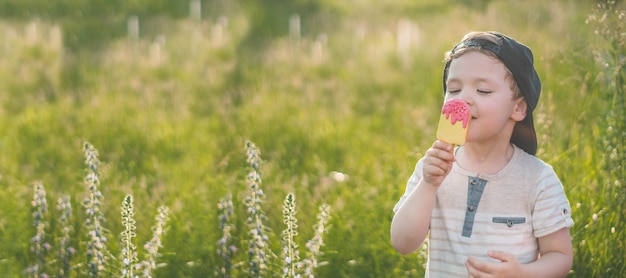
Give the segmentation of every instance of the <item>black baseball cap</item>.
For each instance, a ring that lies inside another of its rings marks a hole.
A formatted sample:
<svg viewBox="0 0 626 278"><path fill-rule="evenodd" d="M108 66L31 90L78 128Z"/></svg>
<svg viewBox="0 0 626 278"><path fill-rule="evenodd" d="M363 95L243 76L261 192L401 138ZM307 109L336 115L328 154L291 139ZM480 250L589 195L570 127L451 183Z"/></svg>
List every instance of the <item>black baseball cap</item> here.
<svg viewBox="0 0 626 278"><path fill-rule="evenodd" d="M534 67L534 61L532 52L528 47L512 38L500 33L491 31L486 33L492 34L498 38L499 43L495 43L490 40L472 37L463 40L456 45L450 52L452 54L464 48L478 48L488 50L498 57L512 74L516 83L527 103L527 111L526 116L523 120L516 123L510 141L512 143L530 154L535 155L537 151L537 139L534 127L532 113L537 106L541 90L541 83L538 75ZM444 95L447 89L446 83L448 72L452 59L448 59L445 65L443 73L443 83Z"/></svg>

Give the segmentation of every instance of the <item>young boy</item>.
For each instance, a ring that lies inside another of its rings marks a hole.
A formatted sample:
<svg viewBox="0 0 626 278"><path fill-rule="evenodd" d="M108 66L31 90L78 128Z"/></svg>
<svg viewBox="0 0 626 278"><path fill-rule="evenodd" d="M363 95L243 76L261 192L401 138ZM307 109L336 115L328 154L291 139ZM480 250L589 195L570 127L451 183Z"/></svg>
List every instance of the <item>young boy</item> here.
<svg viewBox="0 0 626 278"><path fill-rule="evenodd" d="M565 277L571 268L573 257L569 228L573 225L569 204L560 181L550 166L534 156L536 152L537 142L532 113L538 102L541 87L539 78L533 65L532 52L526 46L507 36L494 32L470 32L447 54L443 75L443 86L446 100L456 98L465 101L470 107L471 119L465 145L457 147L437 140L418 162L406 186L406 191L394 208L395 214L391 224L391 241L394 248L402 254L412 253L421 246L428 234L428 262L425 277Z"/></svg>

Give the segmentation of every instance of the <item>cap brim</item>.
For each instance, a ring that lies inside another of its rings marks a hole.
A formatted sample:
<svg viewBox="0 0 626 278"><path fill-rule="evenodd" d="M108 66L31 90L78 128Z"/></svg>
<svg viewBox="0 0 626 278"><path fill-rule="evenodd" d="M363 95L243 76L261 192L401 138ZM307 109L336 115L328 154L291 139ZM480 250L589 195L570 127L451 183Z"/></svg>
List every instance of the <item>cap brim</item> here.
<svg viewBox="0 0 626 278"><path fill-rule="evenodd" d="M531 155L535 155L537 151L537 139L535 130L533 122L532 113L530 113L525 119L517 123L514 128L510 141L518 147Z"/></svg>

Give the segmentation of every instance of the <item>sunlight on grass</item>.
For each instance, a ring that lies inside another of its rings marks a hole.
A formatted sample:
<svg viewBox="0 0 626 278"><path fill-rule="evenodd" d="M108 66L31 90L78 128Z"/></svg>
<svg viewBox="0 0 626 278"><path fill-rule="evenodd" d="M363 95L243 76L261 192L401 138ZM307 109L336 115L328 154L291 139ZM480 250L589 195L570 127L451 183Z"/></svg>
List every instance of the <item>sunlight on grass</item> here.
<svg viewBox="0 0 626 278"><path fill-rule="evenodd" d="M552 165L562 180L571 204L575 225L571 231L576 254L571 277L624 277L623 255L626 244L624 177L625 146L624 65L624 3L559 1L322 1L271 5L276 11L251 3L218 2L203 7L201 0L184 4L190 15L177 17L117 14L109 30L101 30L81 49L77 40L88 36L74 18L0 19L0 151L0 198L0 272L12 277L45 272L54 275L97 273L103 266L116 275L121 273L123 245L115 239L126 228L119 219L122 202L131 195L136 237L130 237L140 256L125 256L131 264L155 277L225 277L245 273L286 273L323 277L421 277L425 253L403 256L392 251L388 236L391 207L400 194L416 160L431 145L442 96L441 76L443 53L470 30L499 30L527 43L533 50L544 90L534 118L539 140L538 156ZM252 141L263 151L263 168L247 160L242 145ZM96 157L106 162L95 168L80 164ZM99 147L100 153L85 145L83 162L79 146L86 140ZM287 221L293 237L281 237ZM253 228L260 233L254 242L247 238ZM262 174L263 188L250 189ZM47 203L47 212L41 199L55 200L56 209ZM58 252L45 254L45 243ZM281 240L292 241L284 251ZM291 217L297 207L297 226ZM40 214L44 222L32 222Z"/></svg>

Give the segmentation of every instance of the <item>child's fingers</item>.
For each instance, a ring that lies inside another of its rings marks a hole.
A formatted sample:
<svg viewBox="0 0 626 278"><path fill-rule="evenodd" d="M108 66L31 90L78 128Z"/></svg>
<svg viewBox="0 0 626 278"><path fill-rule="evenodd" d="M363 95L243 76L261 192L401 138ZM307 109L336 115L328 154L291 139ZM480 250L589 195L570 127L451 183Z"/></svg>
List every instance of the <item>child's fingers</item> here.
<svg viewBox="0 0 626 278"><path fill-rule="evenodd" d="M439 185L447 175L451 171L453 162L444 160L434 156L424 158L423 172L423 176L427 182L435 185Z"/></svg>
<svg viewBox="0 0 626 278"><path fill-rule="evenodd" d="M433 184L438 186L452 169L452 165L455 160L455 158L452 152L453 146L442 141L436 141L428 151L426 152L423 163L423 176L426 182Z"/></svg>
<svg viewBox="0 0 626 278"><path fill-rule="evenodd" d="M454 145L443 141L438 140L433 144L433 148L436 148L444 150L450 153L451 153L454 147Z"/></svg>
<svg viewBox="0 0 626 278"><path fill-rule="evenodd" d="M427 157L424 161L423 171L425 176L444 176L450 171L452 166L450 162L434 157Z"/></svg>
<svg viewBox="0 0 626 278"><path fill-rule="evenodd" d="M432 157L437 158L446 162L453 162L455 161L455 157L453 153L452 152L452 145L441 141L436 141L433 145L426 153L426 158Z"/></svg>

